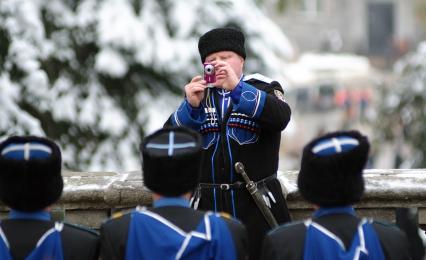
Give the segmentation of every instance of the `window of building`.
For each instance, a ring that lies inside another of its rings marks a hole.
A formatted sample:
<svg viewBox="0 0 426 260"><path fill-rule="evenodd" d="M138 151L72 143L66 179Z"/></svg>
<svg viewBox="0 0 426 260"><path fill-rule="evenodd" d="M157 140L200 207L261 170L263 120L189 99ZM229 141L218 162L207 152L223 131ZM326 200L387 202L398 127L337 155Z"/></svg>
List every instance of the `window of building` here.
<svg viewBox="0 0 426 260"><path fill-rule="evenodd" d="M315 14L319 12L320 10L321 4L321 0L299 0L300 6L300 10L304 12L313 13Z"/></svg>

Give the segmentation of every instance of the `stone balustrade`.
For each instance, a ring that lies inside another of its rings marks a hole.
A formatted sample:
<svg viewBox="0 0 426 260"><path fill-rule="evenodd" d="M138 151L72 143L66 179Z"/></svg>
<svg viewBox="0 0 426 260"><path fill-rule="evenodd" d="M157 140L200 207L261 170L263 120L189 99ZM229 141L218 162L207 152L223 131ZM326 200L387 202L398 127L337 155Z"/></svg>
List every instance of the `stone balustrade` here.
<svg viewBox="0 0 426 260"><path fill-rule="evenodd" d="M122 173L106 172L63 172L65 186L63 194L59 202L52 206L54 217L72 223L84 225L97 229L103 221L117 211L127 211L138 205L151 205L150 191L144 186L140 171ZM419 225L426 226L426 170L422 169L412 170L366 170L364 175L366 182L366 191L361 202L355 206L360 215L394 221L394 209L400 207L410 207L419 208ZM304 201L298 192L296 183L297 177L297 171L279 172L279 177L284 190L288 191L287 200L291 215L295 220L307 217L312 213L312 206ZM0 206L0 214L4 216L8 210L5 206Z"/></svg>

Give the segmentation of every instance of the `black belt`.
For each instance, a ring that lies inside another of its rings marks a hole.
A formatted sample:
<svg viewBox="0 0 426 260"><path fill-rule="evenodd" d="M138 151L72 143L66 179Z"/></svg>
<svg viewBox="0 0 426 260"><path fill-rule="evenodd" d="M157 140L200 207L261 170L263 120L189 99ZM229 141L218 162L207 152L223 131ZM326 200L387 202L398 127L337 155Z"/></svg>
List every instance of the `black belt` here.
<svg viewBox="0 0 426 260"><path fill-rule="evenodd" d="M209 183L199 183L198 187L201 189L205 189L216 188L226 191L232 189L238 189L242 187L245 187L246 183L244 182L238 181L230 184L226 183L217 184ZM267 182L271 180L276 179L276 174L274 174L267 177L256 182L257 185L261 184L265 184Z"/></svg>
<svg viewBox="0 0 426 260"><path fill-rule="evenodd" d="M199 188L204 189L214 188L218 188L222 190L238 189L242 187L246 183L242 182L239 181L231 184L225 183L220 184L204 183L199 183Z"/></svg>

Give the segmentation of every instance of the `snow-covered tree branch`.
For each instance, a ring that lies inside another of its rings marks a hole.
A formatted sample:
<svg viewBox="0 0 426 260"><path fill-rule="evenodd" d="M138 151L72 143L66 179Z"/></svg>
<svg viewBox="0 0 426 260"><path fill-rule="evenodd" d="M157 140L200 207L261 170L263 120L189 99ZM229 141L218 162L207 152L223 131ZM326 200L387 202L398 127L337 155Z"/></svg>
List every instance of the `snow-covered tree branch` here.
<svg viewBox="0 0 426 260"><path fill-rule="evenodd" d="M198 36L211 28L231 24L239 26L246 32L248 53L247 72L259 72L280 79L283 62L291 57L292 50L287 39L277 26L264 16L252 0L228 1L207 1L185 0L181 1L131 0L82 0L78 1L56 0L1 0L0 8L0 139L15 134L30 134L47 136L58 142L62 149L66 167L76 170L134 170L139 168L138 147L141 138L148 132L161 125L176 104L186 82L195 75L202 73L197 47Z"/></svg>

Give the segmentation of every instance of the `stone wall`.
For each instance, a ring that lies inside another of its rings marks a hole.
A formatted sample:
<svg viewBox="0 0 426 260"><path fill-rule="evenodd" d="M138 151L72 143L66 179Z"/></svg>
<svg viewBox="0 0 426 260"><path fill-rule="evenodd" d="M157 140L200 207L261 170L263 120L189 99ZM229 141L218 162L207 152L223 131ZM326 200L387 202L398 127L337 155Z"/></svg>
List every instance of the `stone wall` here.
<svg viewBox="0 0 426 260"><path fill-rule="evenodd" d="M138 205L151 205L151 199L150 192L144 187L140 171L122 173L106 172L63 172L65 186L63 195L58 203L52 206L54 218L63 219L67 222L84 225L97 229L103 221L116 211L127 211ZM395 207L414 207L419 209L419 224L426 225L426 170L365 170L366 192L361 203L355 205L360 215L393 221ZM278 173L284 190L288 192L287 199L291 214L295 220L307 217L312 213L312 206L302 200L298 192L296 184L297 172L292 171ZM0 205L0 214L4 217L9 209Z"/></svg>

